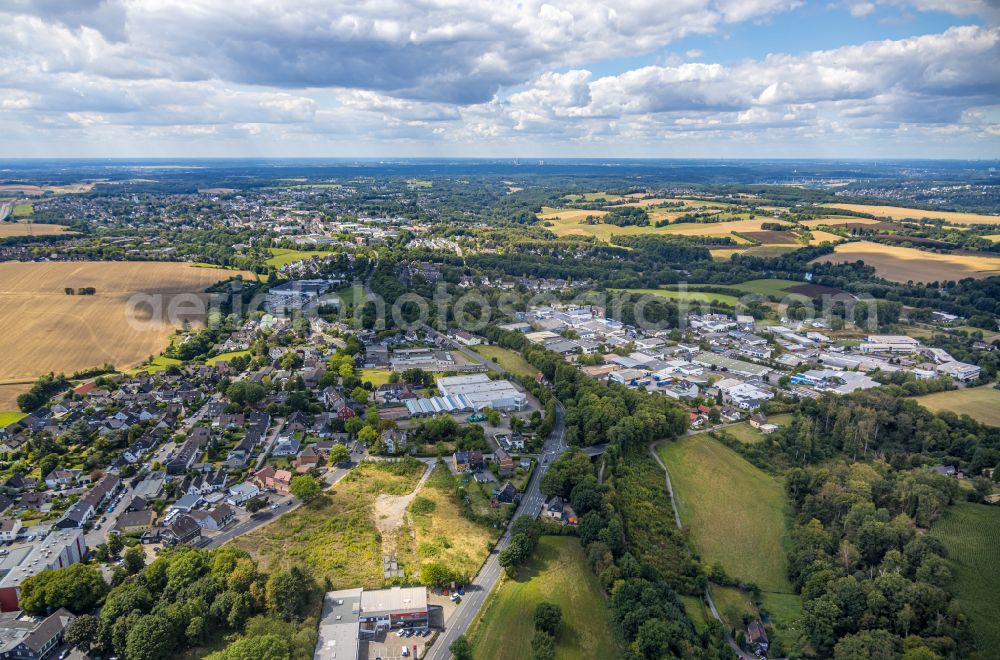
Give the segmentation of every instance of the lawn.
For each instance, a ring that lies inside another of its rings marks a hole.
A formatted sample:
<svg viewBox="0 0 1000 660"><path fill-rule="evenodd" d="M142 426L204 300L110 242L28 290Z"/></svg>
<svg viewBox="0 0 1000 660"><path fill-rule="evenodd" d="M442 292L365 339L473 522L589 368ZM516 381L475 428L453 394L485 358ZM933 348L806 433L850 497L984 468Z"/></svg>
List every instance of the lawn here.
<svg viewBox="0 0 1000 660"><path fill-rule="evenodd" d="M621 657L622 652L617 646L610 627L608 608L596 578L589 569L586 557L577 539L572 537L542 537L532 560L518 572L518 579L507 579L487 603L473 641L475 660L485 660L532 657L530 642L534 633L533 616L536 606L541 602L553 602L561 607L563 618L558 635L556 657L560 660L601 659Z"/></svg>
<svg viewBox="0 0 1000 660"><path fill-rule="evenodd" d="M142 365L126 372L129 375L134 375L140 372L144 371L149 374L154 374L165 369L169 366L174 365L179 365L183 364L182 360L161 356L154 357L151 363Z"/></svg>
<svg viewBox="0 0 1000 660"><path fill-rule="evenodd" d="M359 376L361 380L369 382L375 387L388 383L392 372L388 369L367 368L362 370L361 368Z"/></svg>
<svg viewBox="0 0 1000 660"><path fill-rule="evenodd" d="M28 414L18 411L2 411L0 414L0 428L6 427L8 425L16 422L24 418Z"/></svg>
<svg viewBox="0 0 1000 660"><path fill-rule="evenodd" d="M296 250L277 248L268 248L273 256L265 261L266 264L279 268L285 265L308 259L314 256L323 257L331 253L329 250Z"/></svg>
<svg viewBox="0 0 1000 660"><path fill-rule="evenodd" d="M661 444L659 452L670 473L681 520L690 530L692 542L706 565L721 564L730 575L755 582L765 591L792 592L786 573L785 545L789 542L785 519L787 506L781 482L755 467L733 451L704 433Z"/></svg>
<svg viewBox="0 0 1000 660"><path fill-rule="evenodd" d="M735 306L738 302L738 298L731 295L707 292L689 291L676 291L664 289L622 289L627 292L644 295L654 295L676 300L680 300L711 303L715 302L731 306Z"/></svg>
<svg viewBox="0 0 1000 660"><path fill-rule="evenodd" d="M464 515L455 495L457 482L445 464L438 464L425 484L411 503L408 509L414 536L415 566L433 563L442 564L467 577L465 581L469 581L478 571L488 554L488 544L497 540L500 531L490 526L474 522Z"/></svg>
<svg viewBox="0 0 1000 660"><path fill-rule="evenodd" d="M207 359L205 364L214 365L218 362L231 360L236 357L246 356L250 355L250 350L242 350L238 351L234 351L220 354Z"/></svg>
<svg viewBox="0 0 1000 660"><path fill-rule="evenodd" d="M1000 508L963 502L949 507L945 514L932 528L931 534L942 541L948 549L949 557L948 561L955 579L953 583L959 603L970 620L973 634L984 657L991 656L1000 646L1000 628L996 626L1000 603Z"/></svg>
<svg viewBox="0 0 1000 660"><path fill-rule="evenodd" d="M21 203L14 206L11 213L12 217L25 217L33 215L33 204L29 202L30 203Z"/></svg>
<svg viewBox="0 0 1000 660"><path fill-rule="evenodd" d="M309 571L320 583L327 577L340 588L356 587L377 588L384 586L381 538L374 523L372 510L374 501L379 494L404 495L412 491L427 466L415 459L399 462L365 462L355 468L339 482L332 493L327 492L266 525L234 539L231 544L250 553L267 572L298 566Z"/></svg>
<svg viewBox="0 0 1000 660"><path fill-rule="evenodd" d="M474 347L475 352L487 359L495 362L504 369L516 375L523 376L527 378L534 378L538 371L519 354L513 351L497 346L480 345Z"/></svg>
<svg viewBox="0 0 1000 660"><path fill-rule="evenodd" d="M1000 426L1000 391L990 386L939 392L914 398L917 402L933 412L951 411L959 415L967 415L984 424L995 426Z"/></svg>

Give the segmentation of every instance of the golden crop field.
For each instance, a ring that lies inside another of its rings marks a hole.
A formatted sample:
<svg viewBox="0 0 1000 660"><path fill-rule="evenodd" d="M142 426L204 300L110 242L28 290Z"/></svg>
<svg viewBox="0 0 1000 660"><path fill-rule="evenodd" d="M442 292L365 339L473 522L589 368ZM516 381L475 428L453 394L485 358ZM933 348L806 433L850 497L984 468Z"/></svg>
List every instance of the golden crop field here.
<svg viewBox="0 0 1000 660"><path fill-rule="evenodd" d="M859 217L852 217L843 216L839 217L830 217L819 219L801 221L800 224L810 228L824 225L833 227L848 224L877 224L882 221L869 218Z"/></svg>
<svg viewBox="0 0 1000 660"><path fill-rule="evenodd" d="M985 278L1000 274L1000 257L974 254L939 254L905 247L885 245L864 241L839 244L833 254L818 258L816 261L843 263L861 260L874 267L879 276L897 282L921 282L957 280L968 278Z"/></svg>
<svg viewBox="0 0 1000 660"><path fill-rule="evenodd" d="M0 224L0 238L19 237L32 235L37 236L63 234L66 228L60 225L50 224L41 224L13 222L4 222Z"/></svg>
<svg viewBox="0 0 1000 660"><path fill-rule="evenodd" d="M810 245L818 245L824 242L829 242L836 243L845 240L843 237L832 233L820 230L813 230L809 233L813 236L810 241Z"/></svg>
<svg viewBox="0 0 1000 660"><path fill-rule="evenodd" d="M995 216L971 213L942 211L931 211L893 206L889 206L854 204L825 204L821 206L871 214L877 217L883 217L895 220L901 220L909 218L917 218L940 219L956 224L975 225L979 224L992 225L1000 225L1000 216Z"/></svg>
<svg viewBox="0 0 1000 660"><path fill-rule="evenodd" d="M208 300L204 290L217 281L241 274L237 271L193 267L182 263L146 262L69 262L23 263L0 263L0 350L5 359L0 364L0 410L13 410L15 397L40 375L52 371L69 373L109 363L122 370L160 352L167 344L175 329L171 322L152 320L149 306L136 308L139 323L130 324L126 316L130 296L140 293L159 296L163 307L179 300L179 294L194 294L198 300ZM181 307L181 321L204 322L204 315ZM95 287L95 295L66 295L66 288Z"/></svg>
<svg viewBox="0 0 1000 660"><path fill-rule="evenodd" d="M40 196L47 192L51 192L55 194L63 194L84 193L92 190L95 184L90 182L61 185L43 186L28 184L4 184L0 185L0 196L15 196L19 195L36 196Z"/></svg>

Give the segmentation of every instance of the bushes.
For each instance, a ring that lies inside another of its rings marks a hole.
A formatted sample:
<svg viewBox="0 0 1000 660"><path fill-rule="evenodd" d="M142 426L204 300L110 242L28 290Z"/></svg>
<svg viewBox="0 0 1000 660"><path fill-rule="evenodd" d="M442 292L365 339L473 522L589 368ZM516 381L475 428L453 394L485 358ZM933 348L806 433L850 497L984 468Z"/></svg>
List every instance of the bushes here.
<svg viewBox="0 0 1000 660"><path fill-rule="evenodd" d="M17 405L22 412L31 413L45 405L51 397L69 387L70 383L63 374L57 374L50 373L40 377L28 392L23 393L17 397Z"/></svg>

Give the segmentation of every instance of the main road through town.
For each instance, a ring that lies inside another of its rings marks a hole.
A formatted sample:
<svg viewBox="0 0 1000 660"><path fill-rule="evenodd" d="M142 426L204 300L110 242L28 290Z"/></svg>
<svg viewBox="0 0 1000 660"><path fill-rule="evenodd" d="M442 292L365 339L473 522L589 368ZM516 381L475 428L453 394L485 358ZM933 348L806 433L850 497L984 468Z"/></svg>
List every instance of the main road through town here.
<svg viewBox="0 0 1000 660"><path fill-rule="evenodd" d="M466 633L500 578L503 570L498 563L497 554L510 543L510 532L508 527L481 569L470 585L466 586L466 594L446 623L446 629L437 639L426 657L430 660L447 660L452 657L449 647L455 639ZM539 464L532 477L515 512L514 518L521 515L538 516L545 501L539 489L541 479L554 459L567 449L564 437L564 408L557 400L555 425L552 432L544 444ZM457 349L471 359L478 361L499 372L504 370L496 364L485 360L479 354L458 345Z"/></svg>

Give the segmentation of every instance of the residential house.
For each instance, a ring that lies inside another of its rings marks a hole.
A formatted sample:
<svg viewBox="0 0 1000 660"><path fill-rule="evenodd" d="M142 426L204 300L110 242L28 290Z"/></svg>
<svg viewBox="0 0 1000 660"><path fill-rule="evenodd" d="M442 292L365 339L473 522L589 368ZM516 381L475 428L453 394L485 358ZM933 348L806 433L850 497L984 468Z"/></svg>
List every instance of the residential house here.
<svg viewBox="0 0 1000 660"><path fill-rule="evenodd" d="M18 518L13 518L5 517L0 519L0 541L5 542L10 542L15 541L22 527L22 521Z"/></svg>
<svg viewBox="0 0 1000 660"><path fill-rule="evenodd" d="M165 527L158 530L158 538L166 545L170 546L189 543L200 537L200 532L201 528L195 520L188 514L181 514L174 517L172 521Z"/></svg>
<svg viewBox="0 0 1000 660"><path fill-rule="evenodd" d="M123 534L144 533L151 528L155 518L155 512L150 509L123 512L119 515L114 526L110 530L111 533Z"/></svg>
<svg viewBox="0 0 1000 660"><path fill-rule="evenodd" d="M202 529L217 531L224 528L233 522L236 518L236 513L234 509L227 504L221 504L208 511L200 510L191 512L190 515Z"/></svg>
<svg viewBox="0 0 1000 660"><path fill-rule="evenodd" d="M396 454L405 452L407 445L407 431L403 430L387 429L381 433L381 440L385 445L387 453L392 454Z"/></svg>
<svg viewBox="0 0 1000 660"><path fill-rule="evenodd" d="M50 656L62 644L65 628L77 617L65 608L60 608L46 617L29 617L19 611L7 612L0 616L0 658L9 658L19 660L42 660Z"/></svg>
<svg viewBox="0 0 1000 660"><path fill-rule="evenodd" d="M501 476L508 476L514 472L514 462L510 455L501 448L498 448L494 453L494 460Z"/></svg>
<svg viewBox="0 0 1000 660"><path fill-rule="evenodd" d="M494 497L496 501L503 503L513 503L520 498L520 494L510 481L494 491Z"/></svg>
<svg viewBox="0 0 1000 660"><path fill-rule="evenodd" d="M299 453L301 444L299 440L290 435L281 435L277 440L272 450L271 455L277 457L294 456Z"/></svg>

